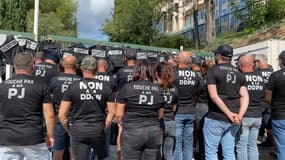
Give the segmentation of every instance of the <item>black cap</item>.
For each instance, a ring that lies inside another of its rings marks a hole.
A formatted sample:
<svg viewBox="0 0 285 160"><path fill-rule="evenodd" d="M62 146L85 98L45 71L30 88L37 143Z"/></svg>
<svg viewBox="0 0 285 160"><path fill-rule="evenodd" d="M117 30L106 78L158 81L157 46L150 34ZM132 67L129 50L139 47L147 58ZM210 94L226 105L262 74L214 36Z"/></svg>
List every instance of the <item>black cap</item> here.
<svg viewBox="0 0 285 160"><path fill-rule="evenodd" d="M54 61L55 63L59 63L60 61L60 56L56 53L58 52L52 51L48 51L47 53L46 51L45 58L45 59L49 59Z"/></svg>
<svg viewBox="0 0 285 160"><path fill-rule="evenodd" d="M200 56L196 56L198 57L195 57L192 59L192 63L195 64L201 65L205 62L205 58Z"/></svg>
<svg viewBox="0 0 285 160"><path fill-rule="evenodd" d="M215 54L221 54L223 56L228 57L232 57L233 55L233 48L230 46L226 44L222 44L224 45L220 45L217 49L213 51Z"/></svg>
<svg viewBox="0 0 285 160"><path fill-rule="evenodd" d="M285 62L285 50L283 50L279 55L279 59Z"/></svg>
<svg viewBox="0 0 285 160"><path fill-rule="evenodd" d="M136 60L137 56L136 54L136 50L134 49L126 48L125 51L125 56L129 61L131 59Z"/></svg>

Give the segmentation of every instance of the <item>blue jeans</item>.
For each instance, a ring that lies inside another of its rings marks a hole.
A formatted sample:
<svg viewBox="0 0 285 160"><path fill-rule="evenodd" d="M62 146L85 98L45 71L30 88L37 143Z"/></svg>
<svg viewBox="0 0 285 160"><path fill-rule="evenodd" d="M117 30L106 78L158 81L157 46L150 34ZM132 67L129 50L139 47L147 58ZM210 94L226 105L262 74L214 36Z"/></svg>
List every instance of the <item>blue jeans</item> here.
<svg viewBox="0 0 285 160"><path fill-rule="evenodd" d="M277 159L280 160L284 160L285 158L285 119L283 120L272 120L272 123L273 135L276 142L277 148Z"/></svg>
<svg viewBox="0 0 285 160"><path fill-rule="evenodd" d="M195 115L193 114L179 114L175 116L176 128L176 142L174 152L174 160L192 160L193 154L193 126L195 122Z"/></svg>
<svg viewBox="0 0 285 160"><path fill-rule="evenodd" d="M70 138L68 134L65 130L60 123L56 123L55 130L55 140L53 148L53 150L57 151L66 150L64 149L69 149L70 147Z"/></svg>
<svg viewBox="0 0 285 160"><path fill-rule="evenodd" d="M45 143L43 143L39 144L26 146L12 146L0 145L0 159L3 160L13 159L14 160L24 160L24 156L27 160L50 160L50 158L47 146Z"/></svg>
<svg viewBox="0 0 285 160"><path fill-rule="evenodd" d="M163 156L165 160L173 160L173 154L175 142L175 134L176 130L175 121L164 121L165 127L163 136L162 151Z"/></svg>
<svg viewBox="0 0 285 160"><path fill-rule="evenodd" d="M259 129L261 125L261 122L262 118L249 118L245 117L242 121L242 133L240 136L240 138L236 146L237 158L237 160L258 160L259 158L259 154L257 144L257 140Z"/></svg>
<svg viewBox="0 0 285 160"><path fill-rule="evenodd" d="M223 160L235 160L235 155L234 151L235 147L235 138L240 127L239 125L235 125L229 122L210 119L209 118L205 118L203 132L204 132L205 148L205 154L206 160L218 160L217 151L218 153L218 147L221 142L222 150Z"/></svg>

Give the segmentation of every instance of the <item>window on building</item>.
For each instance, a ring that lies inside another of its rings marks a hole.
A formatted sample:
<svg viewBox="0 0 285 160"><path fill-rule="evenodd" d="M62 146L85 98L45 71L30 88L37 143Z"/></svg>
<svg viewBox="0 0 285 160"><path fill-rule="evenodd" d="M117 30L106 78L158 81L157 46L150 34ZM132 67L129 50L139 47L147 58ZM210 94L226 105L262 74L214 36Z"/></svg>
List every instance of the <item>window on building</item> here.
<svg viewBox="0 0 285 160"><path fill-rule="evenodd" d="M185 28L189 28L193 27L193 16L187 15L185 23Z"/></svg>

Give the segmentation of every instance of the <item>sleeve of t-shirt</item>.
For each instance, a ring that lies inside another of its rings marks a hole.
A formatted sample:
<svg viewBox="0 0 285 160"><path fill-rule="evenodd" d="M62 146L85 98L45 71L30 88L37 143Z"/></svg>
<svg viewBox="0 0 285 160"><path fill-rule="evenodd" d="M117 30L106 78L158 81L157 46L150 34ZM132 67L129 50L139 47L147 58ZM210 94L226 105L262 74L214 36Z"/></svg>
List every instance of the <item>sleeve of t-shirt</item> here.
<svg viewBox="0 0 285 160"><path fill-rule="evenodd" d="M72 89L75 84L72 84L72 85L68 87L68 88L64 93L62 99L62 100L67 101L72 101L72 96L71 92L72 94Z"/></svg>
<svg viewBox="0 0 285 160"><path fill-rule="evenodd" d="M120 90L117 98L117 102L120 103L126 103L127 86L129 85L125 84Z"/></svg>
<svg viewBox="0 0 285 160"><path fill-rule="evenodd" d="M244 74L240 74L241 78L241 86L246 86L246 79Z"/></svg>
<svg viewBox="0 0 285 160"><path fill-rule="evenodd" d="M208 73L207 76L207 84L216 84L216 79L214 73L216 72L212 69L214 68L211 68Z"/></svg>
<svg viewBox="0 0 285 160"><path fill-rule="evenodd" d="M52 94L53 92L54 87L55 88L54 84L55 86L55 78L53 77L50 81L48 88L48 89Z"/></svg>
<svg viewBox="0 0 285 160"><path fill-rule="evenodd" d="M175 88L173 96L173 104L177 104L178 98L178 90L179 89Z"/></svg>
<svg viewBox="0 0 285 160"><path fill-rule="evenodd" d="M266 85L266 89L267 89L271 91L273 91L273 90L275 86L275 78L274 74L271 74L269 78L268 83Z"/></svg>
<svg viewBox="0 0 285 160"><path fill-rule="evenodd" d="M107 90L106 88L106 93L105 93L107 97L107 102L115 102L115 96L113 91L112 93L112 90L109 86Z"/></svg>

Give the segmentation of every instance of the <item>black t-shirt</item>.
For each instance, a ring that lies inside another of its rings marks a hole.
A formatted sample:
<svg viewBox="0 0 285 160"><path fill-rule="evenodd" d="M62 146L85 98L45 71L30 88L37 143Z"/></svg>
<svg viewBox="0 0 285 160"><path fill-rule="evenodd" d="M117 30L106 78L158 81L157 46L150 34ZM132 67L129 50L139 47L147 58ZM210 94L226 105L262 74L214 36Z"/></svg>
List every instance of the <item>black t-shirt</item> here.
<svg viewBox="0 0 285 160"><path fill-rule="evenodd" d="M44 130L42 125L43 119L43 103L52 103L51 99L47 84L41 79L33 76L27 75L16 75L11 78L7 80L0 84L0 144L4 145L19 146L39 144L44 142Z"/></svg>
<svg viewBox="0 0 285 160"><path fill-rule="evenodd" d="M126 66L120 69L119 70L117 74L117 83L118 89L122 88L124 85L132 80L132 74L134 70L134 66Z"/></svg>
<svg viewBox="0 0 285 160"><path fill-rule="evenodd" d="M174 116L173 105L176 105L177 103L178 93L178 89L175 87L171 88L170 88L164 91L164 112L163 119L167 121L174 120Z"/></svg>
<svg viewBox="0 0 285 160"><path fill-rule="evenodd" d="M72 114L70 122L71 122L71 135L77 137L91 137L95 135L99 135L103 134L105 125L105 110L106 104L110 97L112 92L110 87L105 83L99 80L95 79L86 78L82 80L73 83L64 94L62 100L72 102Z"/></svg>
<svg viewBox="0 0 285 160"><path fill-rule="evenodd" d="M273 71L273 69L269 68L265 68L267 69L259 69L258 72L260 72L261 76L262 76L264 81L264 85L266 85L268 82L269 78ZM265 94L265 90L262 91L264 91L262 96L262 100L264 104L265 102L264 98Z"/></svg>
<svg viewBox="0 0 285 160"><path fill-rule="evenodd" d="M272 73L269 79L269 81L266 88L267 89L271 91L272 91L272 119L285 119L285 69L282 69L278 71Z"/></svg>
<svg viewBox="0 0 285 160"><path fill-rule="evenodd" d="M158 112L161 107L163 107L164 103L163 91L157 84L150 81L144 80L140 80L142 81L137 81L128 83L124 85L120 91L116 102L125 104L125 111L123 119L123 128L128 129L144 127L151 126L159 126Z"/></svg>
<svg viewBox="0 0 285 160"><path fill-rule="evenodd" d="M249 97L250 99L248 108L244 116L245 117L261 117L262 115L261 103L264 92L264 82L263 78L260 73L261 72L248 72L243 74L245 75L247 89L249 93Z"/></svg>
<svg viewBox="0 0 285 160"><path fill-rule="evenodd" d="M245 86L246 84L245 77L239 72L237 68L236 68L230 64L218 64L210 69L208 72L207 79L207 83L208 85L213 84L215 84L217 88L217 92L220 97L231 112L237 113L239 112L240 104L240 94L239 94L241 86ZM212 119L225 121L229 121L227 117L220 109L211 99L209 95L208 102L209 106L209 110L208 117Z"/></svg>
<svg viewBox="0 0 285 160"><path fill-rule="evenodd" d="M207 81L205 77L203 77L202 73L198 71L195 71L195 72L197 75L200 81L199 83L200 83L199 87L200 86L198 103L208 103L208 94L207 85Z"/></svg>
<svg viewBox="0 0 285 160"><path fill-rule="evenodd" d="M95 77L95 79L97 79L105 82L108 83L108 84L111 88L114 93L117 89L116 79L116 75L112 75L105 72L96 72Z"/></svg>
<svg viewBox="0 0 285 160"><path fill-rule="evenodd" d="M194 71L187 69L179 69L175 71L174 76L175 77L174 84L178 89L178 93L177 110L176 114L194 114L195 112L194 101L194 97L197 96L199 90L199 86L200 80L196 73Z"/></svg>
<svg viewBox="0 0 285 160"><path fill-rule="evenodd" d="M112 75L105 72L97 72L95 75L95 79L97 79L104 82L108 84L108 87L109 85L112 91L112 96L110 100L111 102L115 102L116 95L117 89L116 79L116 75Z"/></svg>
<svg viewBox="0 0 285 160"><path fill-rule="evenodd" d="M263 78L264 79L264 83L267 84L270 76L273 71L273 69L269 68L265 68L267 69L260 69L258 70Z"/></svg>
<svg viewBox="0 0 285 160"><path fill-rule="evenodd" d="M58 111L60 103L61 100L65 91L67 91L68 87L75 82L79 81L83 78L79 76L74 74L73 74L62 73L52 78L49 85L49 90L52 95L53 102L55 105L55 110Z"/></svg>
<svg viewBox="0 0 285 160"><path fill-rule="evenodd" d="M52 64L45 62L41 62L43 63L39 63L35 65L33 74L34 76L43 78L46 82L48 84L49 84L52 77L53 77L60 73L59 72L57 65Z"/></svg>

